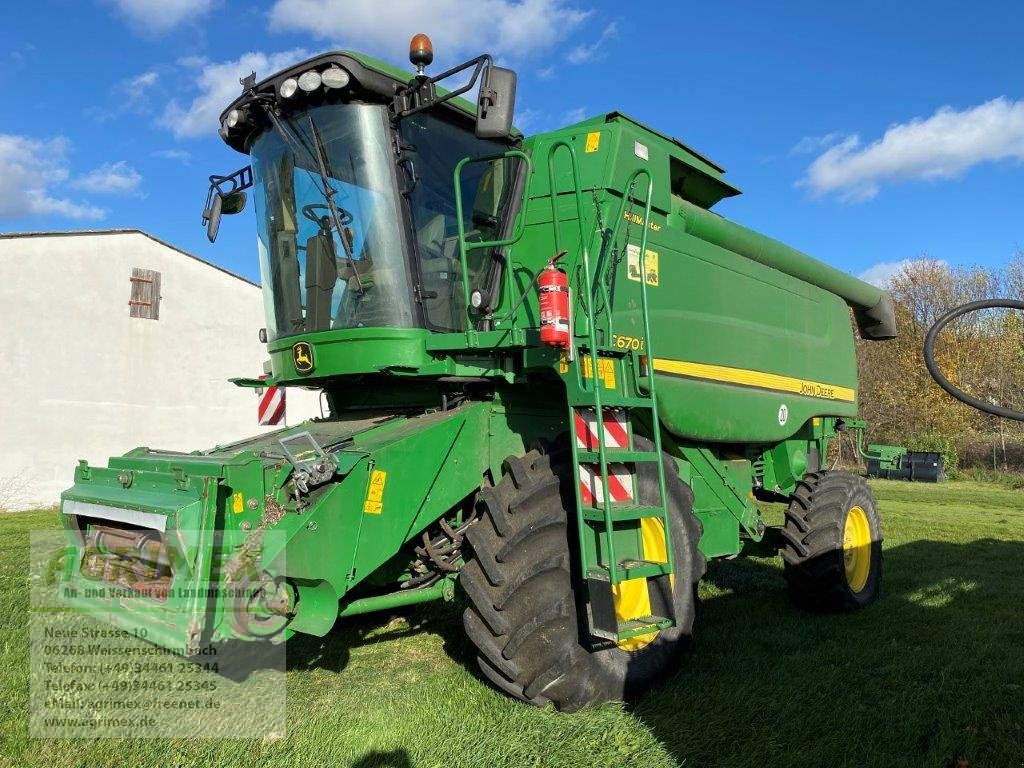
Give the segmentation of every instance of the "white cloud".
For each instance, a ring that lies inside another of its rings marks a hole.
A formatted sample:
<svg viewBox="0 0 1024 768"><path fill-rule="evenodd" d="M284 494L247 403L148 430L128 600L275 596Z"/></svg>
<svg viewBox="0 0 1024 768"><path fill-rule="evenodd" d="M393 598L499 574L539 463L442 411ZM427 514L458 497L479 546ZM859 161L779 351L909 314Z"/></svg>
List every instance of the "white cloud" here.
<svg viewBox="0 0 1024 768"><path fill-rule="evenodd" d="M149 71L133 77L127 83L128 87L135 89L144 89L152 86L158 81L158 74L154 71Z"/></svg>
<svg viewBox="0 0 1024 768"><path fill-rule="evenodd" d="M831 132L827 134L819 136L807 136L803 137L790 149L790 154L813 154L824 150L842 141L847 137L838 132Z"/></svg>
<svg viewBox="0 0 1024 768"><path fill-rule="evenodd" d="M193 21L206 14L217 4L218 0L161 0L157 2L150 0L112 0L113 4L132 26L141 31L152 34L161 34L167 32L183 23Z"/></svg>
<svg viewBox="0 0 1024 768"><path fill-rule="evenodd" d="M100 106L94 103L84 110L85 114L95 120L102 123L117 119L130 111L137 114L142 114L148 111L149 107L148 94L158 82L159 76L156 71L147 71L120 81L112 88L111 106Z"/></svg>
<svg viewBox="0 0 1024 768"><path fill-rule="evenodd" d="M142 91L155 85L158 79L158 74L154 71L148 71L128 79L124 84L125 89L131 91Z"/></svg>
<svg viewBox="0 0 1024 768"><path fill-rule="evenodd" d="M946 265L943 261L928 259L902 259L904 260L877 263L860 273L859 278L864 281L882 288L888 288L893 278L908 268L918 264L925 264Z"/></svg>
<svg viewBox="0 0 1024 768"><path fill-rule="evenodd" d="M486 51L505 57L519 58L548 49L564 38L589 16L589 12L572 7L564 0L477 0L471 3L460 0L434 0L426 4L420 0L275 0L269 16L272 31L298 31L321 39L340 40L366 50L384 51L397 62L405 61L411 36L420 31L430 35L438 62L450 62Z"/></svg>
<svg viewBox="0 0 1024 768"><path fill-rule="evenodd" d="M859 136L850 136L825 151L813 161L799 185L808 187L814 194L837 193L847 201L862 201L875 197L883 183L911 180L930 180L956 178L974 165L1001 160L1024 160L1024 100L1013 101L1000 97L977 106L958 111L948 106L941 108L929 117L891 126L879 140L862 147Z"/></svg>
<svg viewBox="0 0 1024 768"><path fill-rule="evenodd" d="M104 164L86 174L75 179L71 183L72 187L91 193L127 193L135 191L139 186L142 180L141 174L122 160L115 163Z"/></svg>
<svg viewBox="0 0 1024 768"><path fill-rule="evenodd" d="M215 135L219 127L218 119L220 114L241 92L240 79L255 71L260 79L308 57L308 53L301 48L277 53L249 52L237 59L225 62L212 62L190 59L186 65L196 71L194 87L197 92L188 105L183 106L173 99L166 108L158 123L172 132L178 138L184 138Z"/></svg>
<svg viewBox="0 0 1024 768"><path fill-rule="evenodd" d="M49 215L75 219L100 219L106 214L104 210L89 204L52 196L51 187L66 181L69 175L67 157L70 144L66 138L36 139L20 135L0 134L0 219L15 219L38 215Z"/></svg>
<svg viewBox="0 0 1024 768"><path fill-rule="evenodd" d="M515 126L525 133L529 133L535 129L538 125L546 121L546 115L538 109L528 107L517 110L515 118Z"/></svg>
<svg viewBox="0 0 1024 768"><path fill-rule="evenodd" d="M564 112L561 118L561 123L564 125L568 125L582 121L587 117L586 109L582 107L577 107Z"/></svg>
<svg viewBox="0 0 1024 768"><path fill-rule="evenodd" d="M29 43L25 43L15 49L8 52L9 66L14 71L18 71L22 69L26 66L29 57L36 49L35 45Z"/></svg>
<svg viewBox="0 0 1024 768"><path fill-rule="evenodd" d="M590 45L582 44L578 45L571 50L566 58L571 64L581 64L603 58L607 54L606 44L618 34L618 27L615 21L606 26L597 40Z"/></svg>
<svg viewBox="0 0 1024 768"><path fill-rule="evenodd" d="M187 151L178 149L165 149L152 152L152 156L157 158L185 163L191 162L192 157L191 153Z"/></svg>

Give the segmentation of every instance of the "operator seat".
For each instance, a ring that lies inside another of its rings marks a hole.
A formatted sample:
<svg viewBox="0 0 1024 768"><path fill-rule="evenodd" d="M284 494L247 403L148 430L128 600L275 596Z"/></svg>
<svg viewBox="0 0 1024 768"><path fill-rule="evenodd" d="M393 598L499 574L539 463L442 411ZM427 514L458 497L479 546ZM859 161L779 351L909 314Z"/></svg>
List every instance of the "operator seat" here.
<svg viewBox="0 0 1024 768"><path fill-rule="evenodd" d="M454 254L457 244L457 237L447 237L446 217L442 214L436 214L417 233L417 242L419 247L422 299L428 323L433 326L447 330L456 328L456 302L461 288L460 269Z"/></svg>

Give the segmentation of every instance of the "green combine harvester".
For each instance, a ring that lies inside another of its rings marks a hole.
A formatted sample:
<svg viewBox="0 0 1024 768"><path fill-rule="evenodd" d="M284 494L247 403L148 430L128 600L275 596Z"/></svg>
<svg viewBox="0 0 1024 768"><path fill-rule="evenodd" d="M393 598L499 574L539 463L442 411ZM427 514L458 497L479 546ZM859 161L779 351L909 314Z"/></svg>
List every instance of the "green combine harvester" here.
<svg viewBox="0 0 1024 768"><path fill-rule="evenodd" d="M710 211L720 200L739 194L719 166L685 144L616 111L527 138L511 127L517 77L484 55L433 77L424 72L433 58L428 39L418 34L411 49L412 75L359 53L327 52L259 81L251 74L222 116L221 138L252 165L212 181L204 216L212 241L224 214L240 212L252 187L267 321L268 378L235 380L238 385L322 389L329 415L286 429L188 454L139 447L99 468L81 463L60 508L70 547L60 582L64 601L183 655L224 640L283 642L297 633L324 637L340 618L465 595L464 623L483 673L497 688L523 701L568 710L637 693L669 674L694 631L697 587L709 558L733 558L750 546L779 548L792 596L806 609L840 612L865 607L879 594L882 535L876 504L863 478L826 469L828 445L859 410L852 315L864 339L893 337L892 301L881 290ZM758 504L788 501L784 527L767 528ZM445 91L446 79L469 83Z"/></svg>

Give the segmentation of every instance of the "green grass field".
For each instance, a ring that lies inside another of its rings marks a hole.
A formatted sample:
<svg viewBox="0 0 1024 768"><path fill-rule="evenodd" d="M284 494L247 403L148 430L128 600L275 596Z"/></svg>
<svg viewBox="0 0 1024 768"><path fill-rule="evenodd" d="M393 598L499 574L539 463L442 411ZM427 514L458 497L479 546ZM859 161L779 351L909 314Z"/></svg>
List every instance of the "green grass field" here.
<svg viewBox="0 0 1024 768"><path fill-rule="evenodd" d="M288 727L286 736L260 740L34 740L28 736L28 530L56 527L54 511L0 515L0 646L0 764L15 766L340 766L408 768L471 766L687 766L756 767L1024 766L1024 493L990 484L950 483L940 486L874 482L884 518L886 556L883 598L864 613L846 616L808 616L789 604L776 559L747 558L712 564L705 583L697 643L676 674L635 703L606 705L570 716L526 707L497 694L477 677L456 606L427 607L338 627L324 640L302 639L288 645Z"/></svg>

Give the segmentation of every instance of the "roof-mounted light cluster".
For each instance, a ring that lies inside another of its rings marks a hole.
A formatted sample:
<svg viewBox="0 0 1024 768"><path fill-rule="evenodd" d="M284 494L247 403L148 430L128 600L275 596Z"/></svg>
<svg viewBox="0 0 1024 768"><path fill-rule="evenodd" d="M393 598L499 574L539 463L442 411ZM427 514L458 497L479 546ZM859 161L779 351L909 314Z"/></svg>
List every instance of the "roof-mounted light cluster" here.
<svg viewBox="0 0 1024 768"><path fill-rule="evenodd" d="M328 89L340 89L346 87L350 81L350 76L348 72L339 66L333 64L321 71L310 69L296 77L291 77L283 81L279 87L278 94L282 99L292 99L300 90L308 94L316 91L322 87Z"/></svg>
<svg viewBox="0 0 1024 768"><path fill-rule="evenodd" d="M302 94L313 94L321 89L330 90L339 90L349 85L351 78L349 72L337 64L332 63L321 69L312 68L294 77L287 78L278 86L277 95L281 100L291 100ZM247 106L232 109L223 116L220 133L226 139L229 133L241 131L250 121L251 114Z"/></svg>
<svg viewBox="0 0 1024 768"><path fill-rule="evenodd" d="M232 109L223 116L220 132L221 137L226 138L229 132L241 127L249 121L250 115L249 108L243 107Z"/></svg>

